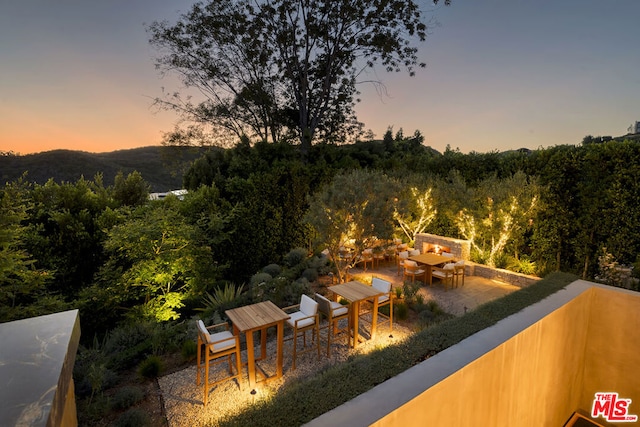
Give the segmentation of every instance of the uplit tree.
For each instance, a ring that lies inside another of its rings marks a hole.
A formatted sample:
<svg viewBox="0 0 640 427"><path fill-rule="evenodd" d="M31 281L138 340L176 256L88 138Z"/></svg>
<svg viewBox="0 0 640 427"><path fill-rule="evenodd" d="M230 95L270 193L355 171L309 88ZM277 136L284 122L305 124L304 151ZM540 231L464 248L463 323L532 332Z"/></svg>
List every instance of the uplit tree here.
<svg viewBox="0 0 640 427"><path fill-rule="evenodd" d="M311 197L309 210L305 218L316 232L317 243L326 247L330 259L338 269L339 280L344 281L347 276L348 269L352 267L364 249L373 245L379 240L389 239L393 236L394 224L393 215L396 198L399 191L398 183L377 171L372 172L360 170L356 170L352 172L335 176L331 184L326 186ZM341 247L351 247L353 256L348 259L340 258Z"/></svg>
<svg viewBox="0 0 640 427"><path fill-rule="evenodd" d="M425 12L412 0L357 1L235 0L216 0L196 4L174 24L166 22L155 22L149 26L151 44L160 51L156 66L163 71L177 72L187 88L194 88L205 97L203 101L197 102L176 92L157 102L177 111L188 121L212 125L218 129L226 129L239 136L245 134L257 139L277 141L287 134L295 135L306 154L316 138L342 138L357 126L353 107L357 93L356 84L365 69L380 65L387 71L407 70L412 76L417 66L425 66L418 62L416 42L426 40L427 27L424 21ZM185 138L181 135L175 140L183 142Z"/></svg>
<svg viewBox="0 0 640 427"><path fill-rule="evenodd" d="M430 187L426 189L420 190L416 187L410 187L405 193L407 200L407 208L402 210L396 209L394 213L394 217L402 230L410 241L414 242L417 234L424 232L435 217L437 212L432 196L433 189Z"/></svg>

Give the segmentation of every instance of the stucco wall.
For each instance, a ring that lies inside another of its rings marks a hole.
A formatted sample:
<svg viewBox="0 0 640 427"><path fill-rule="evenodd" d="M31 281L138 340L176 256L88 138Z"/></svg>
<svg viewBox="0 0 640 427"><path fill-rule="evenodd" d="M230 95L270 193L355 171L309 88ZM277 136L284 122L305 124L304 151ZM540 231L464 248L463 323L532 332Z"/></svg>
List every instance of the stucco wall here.
<svg viewBox="0 0 640 427"><path fill-rule="evenodd" d="M309 423L312 427L336 425L393 427L398 426L452 425L459 426L498 425L538 426L545 425L563 425L575 410L581 410L590 413L595 392L618 392L621 398L632 399L630 414L640 415L640 382L637 372L640 360L640 295L635 292L579 280L560 291L485 330L479 332Z"/></svg>
<svg viewBox="0 0 640 427"><path fill-rule="evenodd" d="M595 392L618 392L621 398L632 398L630 410L631 414L640 416L640 295L636 292L618 290L614 288L597 287L593 289L588 336L585 353L585 374L582 388L581 407L590 412Z"/></svg>

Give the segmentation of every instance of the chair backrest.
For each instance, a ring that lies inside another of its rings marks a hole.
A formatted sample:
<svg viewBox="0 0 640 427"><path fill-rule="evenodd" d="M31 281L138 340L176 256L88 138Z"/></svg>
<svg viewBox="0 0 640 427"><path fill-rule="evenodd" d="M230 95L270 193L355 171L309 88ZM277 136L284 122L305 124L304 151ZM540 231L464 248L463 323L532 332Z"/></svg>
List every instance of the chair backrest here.
<svg viewBox="0 0 640 427"><path fill-rule="evenodd" d="M198 330L199 334L201 337L202 341L206 343L210 343L211 339L210 334L206 328L202 320L198 320L197 323Z"/></svg>
<svg viewBox="0 0 640 427"><path fill-rule="evenodd" d="M450 258L452 258L455 256L451 253L447 252L442 252L441 255L442 256Z"/></svg>
<svg viewBox="0 0 640 427"><path fill-rule="evenodd" d="M443 270L449 270L453 271L455 268L455 264L453 263L448 263L443 266Z"/></svg>
<svg viewBox="0 0 640 427"><path fill-rule="evenodd" d="M401 258L405 259L409 257L409 252L407 251L403 251L398 253L398 257Z"/></svg>
<svg viewBox="0 0 640 427"><path fill-rule="evenodd" d="M388 293L391 291L391 284L390 282L376 277L372 279L372 287L381 292Z"/></svg>
<svg viewBox="0 0 640 427"><path fill-rule="evenodd" d="M409 260L407 260L404 262L404 266L407 267L417 267L417 263L415 261Z"/></svg>
<svg viewBox="0 0 640 427"><path fill-rule="evenodd" d="M318 304L318 310L322 313L329 317L331 313L331 304L329 300L325 297L323 295L316 293L315 296L316 301Z"/></svg>
<svg viewBox="0 0 640 427"><path fill-rule="evenodd" d="M418 249L413 249L409 251L409 256L421 255L420 254L420 250Z"/></svg>
<svg viewBox="0 0 640 427"><path fill-rule="evenodd" d="M316 314L318 309L318 303L308 296L303 294L301 297L300 307L300 311L306 315L311 316Z"/></svg>

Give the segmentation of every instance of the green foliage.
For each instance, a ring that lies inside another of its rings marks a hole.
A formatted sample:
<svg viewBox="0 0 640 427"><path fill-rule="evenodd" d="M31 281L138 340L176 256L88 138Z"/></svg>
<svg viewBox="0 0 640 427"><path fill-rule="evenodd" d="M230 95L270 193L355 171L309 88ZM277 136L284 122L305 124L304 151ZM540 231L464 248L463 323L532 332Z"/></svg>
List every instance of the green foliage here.
<svg viewBox="0 0 640 427"><path fill-rule="evenodd" d="M148 201L150 189L149 184L145 182L140 173L136 171L134 171L125 178L123 173L119 172L116 176L114 181L113 196L116 202L121 206L139 206L143 205Z"/></svg>
<svg viewBox="0 0 640 427"><path fill-rule="evenodd" d="M114 423L114 427L145 427L150 426L150 419L147 413L140 409L136 408L131 408L122 414Z"/></svg>
<svg viewBox="0 0 640 427"><path fill-rule="evenodd" d="M271 277L275 277L279 275L282 271L282 268L277 264L273 263L266 266L262 269L262 272L267 274L271 276Z"/></svg>
<svg viewBox="0 0 640 427"><path fill-rule="evenodd" d="M318 271L314 268L307 268L302 272L302 276L310 282L315 282L318 278Z"/></svg>
<svg viewBox="0 0 640 427"><path fill-rule="evenodd" d="M284 262L286 266L290 268L298 265L307 260L308 255L308 251L304 248L295 248L290 251L284 256Z"/></svg>
<svg viewBox="0 0 640 427"><path fill-rule="evenodd" d="M143 378L150 379L157 378L163 370L163 364L161 359L157 356L151 355L144 360L138 367L138 374Z"/></svg>
<svg viewBox="0 0 640 427"><path fill-rule="evenodd" d="M421 284L418 282L405 281L402 286L402 292L404 295L405 302L408 304L412 304L416 299L417 294L421 287Z"/></svg>
<svg viewBox="0 0 640 427"><path fill-rule="evenodd" d="M408 316L409 310L409 309L406 303L402 302L397 302L399 303L394 303L394 318L398 319L399 320L406 320Z"/></svg>
<svg viewBox="0 0 640 427"><path fill-rule="evenodd" d="M238 306L241 301L244 285L237 286L227 281L224 288L220 287L216 288L213 294L206 292L204 299L204 304L205 306L204 311L208 313L215 311L222 313L227 310Z"/></svg>
<svg viewBox="0 0 640 427"><path fill-rule="evenodd" d="M188 341L184 341L181 350L181 354L184 360L189 361L193 360L196 358L197 354L197 342L193 340L186 340Z"/></svg>
<svg viewBox="0 0 640 427"><path fill-rule="evenodd" d="M145 395L144 391L140 388L135 386L125 386L117 390L117 391L111 400L111 407L116 410L121 410L126 409L134 405L144 399Z"/></svg>
<svg viewBox="0 0 640 427"><path fill-rule="evenodd" d="M519 259L513 258L510 259L507 266L507 269L519 273L531 275L536 275L536 263L528 256L521 256Z"/></svg>
<svg viewBox="0 0 640 427"><path fill-rule="evenodd" d="M268 282L273 279L272 275L269 274L264 272L260 272L258 273L257 273L251 277L250 283L252 287L259 285L260 283L264 283Z"/></svg>

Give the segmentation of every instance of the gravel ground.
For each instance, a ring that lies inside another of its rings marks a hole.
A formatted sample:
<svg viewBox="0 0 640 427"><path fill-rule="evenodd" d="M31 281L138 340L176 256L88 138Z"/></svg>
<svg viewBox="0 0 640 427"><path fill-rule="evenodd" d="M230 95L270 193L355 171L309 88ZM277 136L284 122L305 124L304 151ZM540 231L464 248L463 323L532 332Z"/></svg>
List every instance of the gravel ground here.
<svg viewBox="0 0 640 427"><path fill-rule="evenodd" d="M360 353L365 353L373 349L404 340L412 331L395 323L391 332L387 323L379 326L374 340L366 340L353 349L347 348L345 336L340 336L336 342L332 343L332 350L330 359L326 354L326 328L320 331L320 345L321 355L319 359L315 350L298 356L296 369L292 371L292 340L284 341L283 378L276 380L272 380L267 383L259 383L254 390L249 388L247 369L243 366L242 390L240 390L236 381L224 381L209 392L207 408L203 406L203 386L196 386L196 363L188 368L160 378L159 382L169 427L211 425L216 425L218 420L222 417L236 413L259 399L267 397L275 393L283 386L309 376L321 369L347 360L348 356ZM257 364L269 374L275 373L275 340L271 336L267 345L267 359ZM214 378L228 374L226 362L215 365L210 373ZM362 335L366 335L371 324L361 321L360 330ZM291 336L291 330L285 327L285 339ZM242 359L246 362L246 351L242 351ZM303 344L300 337L298 347ZM259 354L258 346L255 354Z"/></svg>

